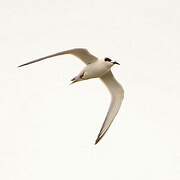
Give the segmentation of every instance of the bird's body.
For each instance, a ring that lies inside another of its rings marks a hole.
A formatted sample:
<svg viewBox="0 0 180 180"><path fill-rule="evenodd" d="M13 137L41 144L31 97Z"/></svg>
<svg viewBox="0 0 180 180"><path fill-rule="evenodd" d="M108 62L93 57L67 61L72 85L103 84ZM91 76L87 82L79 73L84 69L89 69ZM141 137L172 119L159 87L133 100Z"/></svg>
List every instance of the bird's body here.
<svg viewBox="0 0 180 180"><path fill-rule="evenodd" d="M73 49L65 51L64 51L54 54L41 58L37 59L21 65L17 67L21 67L27 65L53 57L61 55L70 54L75 56L81 59L87 66L76 76L72 79L72 83L76 83L77 82L94 78L100 78L104 84L105 84L109 91L111 95L112 100L107 114L104 122L96 140L95 144L97 144L101 138L102 138L109 128L114 119L118 112L124 97L124 91L122 87L117 81L114 77L111 71L111 67L115 64L120 64L108 58L100 59L91 54L85 49L79 48L75 48L77 49Z"/></svg>
<svg viewBox="0 0 180 180"><path fill-rule="evenodd" d="M106 72L110 71L110 70L113 65L112 63L108 63L100 59L100 60L94 62L90 64L89 64L83 68L83 70L75 77L72 79L76 79L76 82L79 81L95 78L97 78L103 76Z"/></svg>

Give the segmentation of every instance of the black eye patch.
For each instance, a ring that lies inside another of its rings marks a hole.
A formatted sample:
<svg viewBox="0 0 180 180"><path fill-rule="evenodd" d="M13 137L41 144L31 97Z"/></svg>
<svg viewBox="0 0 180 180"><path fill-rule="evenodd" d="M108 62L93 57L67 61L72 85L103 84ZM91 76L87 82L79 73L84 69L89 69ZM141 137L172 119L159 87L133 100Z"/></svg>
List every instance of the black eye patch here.
<svg viewBox="0 0 180 180"><path fill-rule="evenodd" d="M108 58L105 58L104 61L106 61L111 62L112 60Z"/></svg>

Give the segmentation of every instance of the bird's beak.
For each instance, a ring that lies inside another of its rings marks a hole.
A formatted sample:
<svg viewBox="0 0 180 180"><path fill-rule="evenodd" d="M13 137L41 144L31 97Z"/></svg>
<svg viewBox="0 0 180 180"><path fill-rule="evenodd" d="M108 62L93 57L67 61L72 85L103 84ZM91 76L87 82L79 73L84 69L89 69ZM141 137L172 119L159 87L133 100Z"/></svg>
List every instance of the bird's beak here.
<svg viewBox="0 0 180 180"><path fill-rule="evenodd" d="M114 61L113 64L121 65L118 63L118 62Z"/></svg>

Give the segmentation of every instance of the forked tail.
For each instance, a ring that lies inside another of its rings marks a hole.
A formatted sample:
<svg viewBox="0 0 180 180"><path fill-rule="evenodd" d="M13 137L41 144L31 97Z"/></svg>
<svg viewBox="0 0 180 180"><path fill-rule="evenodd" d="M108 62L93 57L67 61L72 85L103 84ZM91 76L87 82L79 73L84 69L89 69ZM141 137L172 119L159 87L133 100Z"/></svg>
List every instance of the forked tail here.
<svg viewBox="0 0 180 180"><path fill-rule="evenodd" d="M85 72L81 73L73 78L73 79L70 80L73 81L69 84L74 84L75 83L83 80L83 78L82 78L84 74L84 73Z"/></svg>

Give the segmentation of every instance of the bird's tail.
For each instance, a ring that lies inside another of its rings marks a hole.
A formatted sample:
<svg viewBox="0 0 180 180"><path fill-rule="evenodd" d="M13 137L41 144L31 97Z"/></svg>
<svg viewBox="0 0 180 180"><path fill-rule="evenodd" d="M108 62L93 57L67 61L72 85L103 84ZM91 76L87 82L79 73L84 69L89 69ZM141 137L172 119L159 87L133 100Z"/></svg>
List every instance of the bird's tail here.
<svg viewBox="0 0 180 180"><path fill-rule="evenodd" d="M70 85L75 83L79 81L80 81L79 76L74 77L72 80L71 78L71 82Z"/></svg>
<svg viewBox="0 0 180 180"><path fill-rule="evenodd" d="M80 74L76 76L72 79L71 78L72 83L71 81L70 85L83 80L82 78L84 74L84 72L81 72Z"/></svg>

